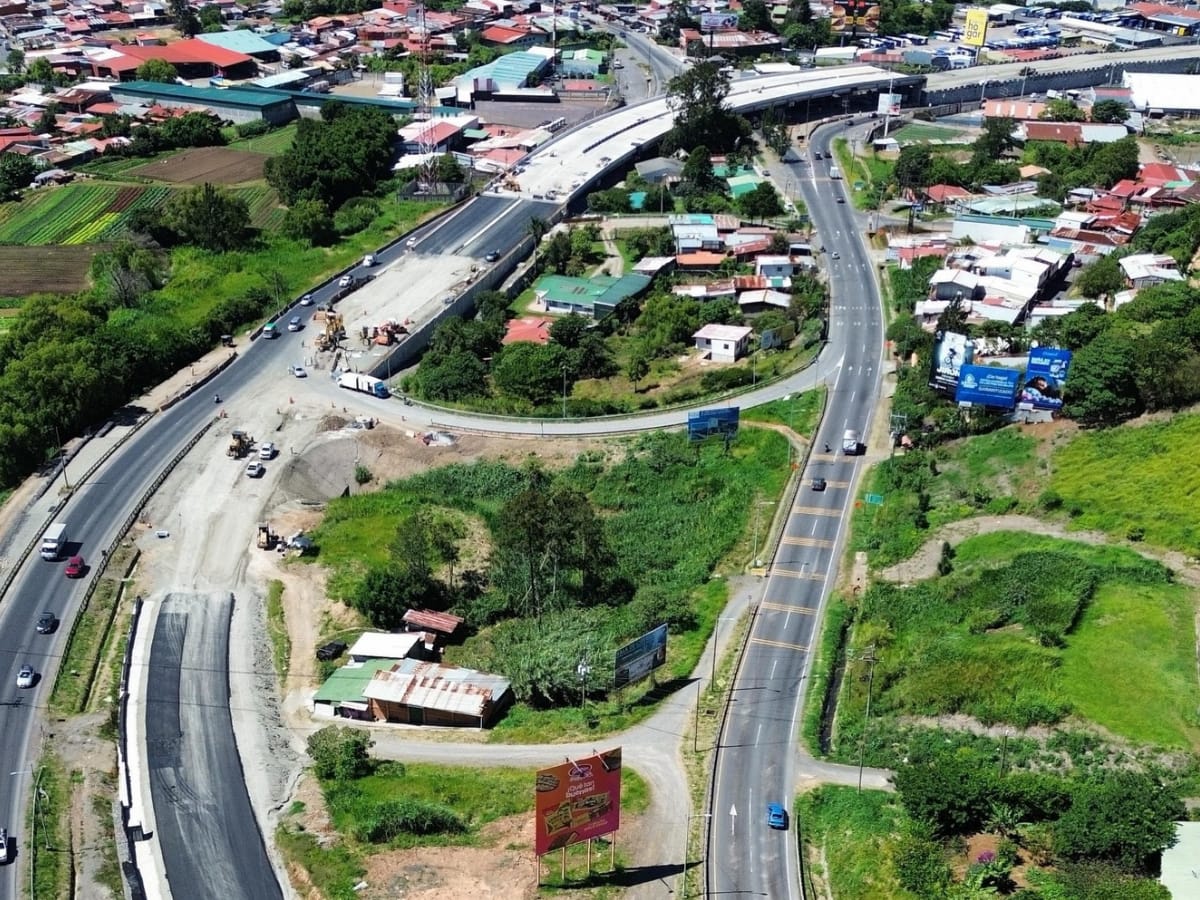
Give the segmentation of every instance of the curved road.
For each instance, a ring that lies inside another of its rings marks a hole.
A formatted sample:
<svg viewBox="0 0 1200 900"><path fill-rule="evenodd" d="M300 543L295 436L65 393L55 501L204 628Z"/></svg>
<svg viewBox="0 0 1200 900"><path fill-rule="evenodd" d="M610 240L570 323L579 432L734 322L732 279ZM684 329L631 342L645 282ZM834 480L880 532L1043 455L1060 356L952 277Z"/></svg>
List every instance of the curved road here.
<svg viewBox="0 0 1200 900"><path fill-rule="evenodd" d="M725 742L729 759L741 753L741 772L724 765L716 788L721 821L713 823L712 884L740 890L752 885L769 896L785 896L781 875L771 862L784 852L790 867L795 857L782 839L772 843L749 839L750 829L762 832L763 804L772 795L783 800L793 780L791 743L797 696L808 658L804 650L840 534L838 524L856 467L852 460L829 458L811 462L831 484L824 497L805 490L798 505L814 511L797 511L789 520L787 539L773 565L766 602L760 612ZM38 613L51 609L66 623L76 614L85 583L63 580L60 566L35 557L25 561L0 610L0 690L6 698L0 713L0 754L9 761L10 776L0 779L0 827L8 827L18 856L28 842L21 830L31 786L31 762L39 756L34 729L64 646L65 628L49 636L36 635L33 625ZM833 250L840 231L847 239L841 260L832 262L835 352L824 357L834 387L822 439L838 447L843 425L866 432L878 377L879 323L875 285L860 243L848 239L859 227L848 207L828 203L837 187L816 173L802 184L807 201L825 230L825 245ZM120 449L92 481L79 487L61 517L71 524L72 551L93 555L109 544L137 498L149 487L163 465L214 412L207 389L155 417ZM540 215L538 206L517 198L482 197L446 221L427 228L419 248L423 253L454 252L481 257L495 247L513 246L523 228L521 216ZM255 343L211 384L211 390L232 395L284 370L295 350L287 335L277 341ZM598 430L592 422L495 422L466 415L427 413L414 408L410 419L459 427L532 434L589 434ZM244 783L219 768L220 754L199 753L190 764L209 767L193 774L225 817L249 810ZM790 94L804 96L806 76L739 80L730 100L738 105L761 105ZM738 398L747 407L812 386L817 370ZM238 841L229 864L250 873L269 867L260 842ZM613 432L682 424L683 412L606 423L602 430ZM14 687L17 668L28 661L43 675L33 689L22 691ZM17 897L17 865L0 869L0 897ZM849 67L832 75L846 89L876 77L855 75L868 67ZM232 731L219 722L202 739L234 747ZM382 266L406 251L399 245L379 251ZM506 215L496 220L486 209L497 202L510 204ZM368 408L381 402L355 394L355 404ZM329 284L314 292L318 302L333 293ZM762 751L753 746L769 737L772 742ZM1001 67L989 67L988 76L1001 75ZM1125 61L1146 54L1121 54ZM480 233L479 221L492 223ZM948 76L931 76L932 85Z"/></svg>
<svg viewBox="0 0 1200 900"><path fill-rule="evenodd" d="M790 811L796 780L796 743L805 682L819 635L823 604L835 580L859 466L858 455L843 452L843 435L848 429L866 442L879 389L883 328L879 296L870 256L860 236L864 226L848 203L838 203L845 182L828 178L829 160L821 160L800 178L802 194L828 254L832 318L826 357L841 364L830 381L826 412L769 572L765 593L755 616L721 736L709 819L708 892L714 895L740 894L776 898L793 896L797 884L795 830L770 830L766 824L766 804L777 801ZM816 130L810 146L826 154L833 136L846 128L840 124ZM813 477L827 480L823 492L811 488Z"/></svg>

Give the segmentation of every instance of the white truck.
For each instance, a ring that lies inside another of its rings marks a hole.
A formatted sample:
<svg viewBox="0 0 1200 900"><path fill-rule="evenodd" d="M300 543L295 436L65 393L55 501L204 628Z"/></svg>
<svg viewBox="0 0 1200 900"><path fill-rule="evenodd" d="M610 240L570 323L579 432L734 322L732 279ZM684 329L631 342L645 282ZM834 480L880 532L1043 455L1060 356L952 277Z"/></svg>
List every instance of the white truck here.
<svg viewBox="0 0 1200 900"><path fill-rule="evenodd" d="M339 379L340 387L370 394L378 398L385 399L390 395L388 387L381 379L363 374L351 372L344 372Z"/></svg>
<svg viewBox="0 0 1200 900"><path fill-rule="evenodd" d="M66 523L58 522L51 525L44 534L40 550L41 558L52 561L60 558L66 547L68 527Z"/></svg>
<svg viewBox="0 0 1200 900"><path fill-rule="evenodd" d="M831 164L829 168L829 175L831 179L841 179L841 174L839 169L836 164Z"/></svg>
<svg viewBox="0 0 1200 900"><path fill-rule="evenodd" d="M843 435L842 444L843 453L847 455L858 455L860 448L859 433L853 430L846 430Z"/></svg>

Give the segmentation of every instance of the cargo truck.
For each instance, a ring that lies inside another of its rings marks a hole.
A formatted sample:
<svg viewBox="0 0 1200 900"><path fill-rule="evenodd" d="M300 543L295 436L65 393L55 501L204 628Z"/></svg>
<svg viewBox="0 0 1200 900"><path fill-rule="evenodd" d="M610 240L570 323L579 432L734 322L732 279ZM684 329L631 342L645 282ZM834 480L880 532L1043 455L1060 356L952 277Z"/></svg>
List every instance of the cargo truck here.
<svg viewBox="0 0 1200 900"><path fill-rule="evenodd" d="M860 444L858 432L851 430L845 430L842 442L842 450L847 455L858 455L860 448Z"/></svg>
<svg viewBox="0 0 1200 900"><path fill-rule="evenodd" d="M841 175L840 171L837 165L831 165L829 169L829 175L831 179L840 179Z"/></svg>
<svg viewBox="0 0 1200 900"><path fill-rule="evenodd" d="M67 541L67 531L68 527L66 523L53 523L44 534L40 550L40 556L46 560L56 560L60 558L65 548Z"/></svg>
<svg viewBox="0 0 1200 900"><path fill-rule="evenodd" d="M387 386L381 379L363 374L351 372L341 374L339 381L340 386L347 389L359 391L370 394L378 398L387 398L390 394Z"/></svg>

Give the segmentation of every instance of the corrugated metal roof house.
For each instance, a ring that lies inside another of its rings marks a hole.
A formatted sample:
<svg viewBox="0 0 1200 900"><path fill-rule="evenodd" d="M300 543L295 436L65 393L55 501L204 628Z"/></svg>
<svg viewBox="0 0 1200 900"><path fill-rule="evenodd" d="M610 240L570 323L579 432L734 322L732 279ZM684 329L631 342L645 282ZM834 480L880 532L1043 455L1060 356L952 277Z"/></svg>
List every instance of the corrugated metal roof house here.
<svg viewBox="0 0 1200 900"><path fill-rule="evenodd" d="M472 726L483 728L492 723L513 700L510 682L502 677L460 667L413 660L406 660L385 671L378 671L363 691L371 714L376 720L421 725Z"/></svg>

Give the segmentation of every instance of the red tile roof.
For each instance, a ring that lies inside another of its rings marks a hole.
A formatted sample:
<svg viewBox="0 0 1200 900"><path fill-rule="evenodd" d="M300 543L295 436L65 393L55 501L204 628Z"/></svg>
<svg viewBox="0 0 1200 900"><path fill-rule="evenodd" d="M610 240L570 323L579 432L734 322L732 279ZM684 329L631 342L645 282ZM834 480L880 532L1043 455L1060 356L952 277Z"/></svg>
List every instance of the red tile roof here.
<svg viewBox="0 0 1200 900"><path fill-rule="evenodd" d="M1043 141L1060 142L1073 146L1083 143L1083 134L1081 126L1076 123L1065 123L1031 121L1022 123L1028 141Z"/></svg>
<svg viewBox="0 0 1200 900"><path fill-rule="evenodd" d="M966 198L971 196L970 192L961 187L945 184L937 184L925 188L924 193L931 202L940 203Z"/></svg>
<svg viewBox="0 0 1200 900"><path fill-rule="evenodd" d="M438 632L445 635L451 635L464 624L464 619L452 614L425 609L421 610L410 609L401 617L404 623L418 628Z"/></svg>
<svg viewBox="0 0 1200 900"><path fill-rule="evenodd" d="M1139 188L1138 184L1134 180L1128 179L1123 179L1108 189L1107 193L1112 196L1127 199L1135 194Z"/></svg>
<svg viewBox="0 0 1200 900"><path fill-rule="evenodd" d="M508 44L527 39L530 35L531 31L505 27L507 26L492 25L480 32L480 39L499 44Z"/></svg>
<svg viewBox="0 0 1200 900"><path fill-rule="evenodd" d="M1157 186L1168 182L1188 180L1179 169L1172 165L1164 163L1148 163L1142 165L1140 172L1140 180L1144 183Z"/></svg>
<svg viewBox="0 0 1200 900"><path fill-rule="evenodd" d="M681 266L704 267L719 267L727 258L724 254L705 251L700 251L686 254L681 254L676 257L677 264Z"/></svg>
<svg viewBox="0 0 1200 900"><path fill-rule="evenodd" d="M550 338L549 331L549 319L522 318L509 321L506 326L506 333L502 340L502 344L506 345L519 342L532 342L540 344L547 344ZM408 622L408 614L406 613L404 619Z"/></svg>

